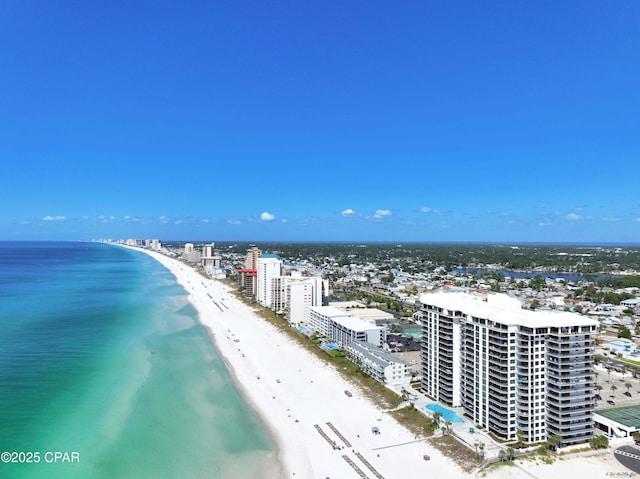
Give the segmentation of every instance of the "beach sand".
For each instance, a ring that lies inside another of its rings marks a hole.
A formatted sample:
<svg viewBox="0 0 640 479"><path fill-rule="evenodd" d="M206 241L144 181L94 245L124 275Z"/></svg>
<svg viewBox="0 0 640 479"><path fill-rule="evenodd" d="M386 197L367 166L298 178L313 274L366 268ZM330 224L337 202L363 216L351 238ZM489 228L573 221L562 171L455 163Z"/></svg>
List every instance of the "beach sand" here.
<svg viewBox="0 0 640 479"><path fill-rule="evenodd" d="M356 390L329 365L316 358L255 313L253 309L236 298L230 291L230 287L218 281L205 278L188 265L159 253L135 248L150 255L170 270L189 295L189 300L197 311L201 322L208 328L216 349L225 362L243 395L274 436L283 470L268 472L270 478L359 478L358 468L369 478L382 477L389 479L413 477L460 478L477 476L465 473L450 459L423 441L417 441L413 435ZM576 473L584 478L599 477L627 471L610 453L604 456L558 460L552 465L527 463L514 467L501 467L478 477L510 479L561 477ZM372 427L379 428L380 434L372 435ZM424 454L431 456L429 462L423 459ZM350 398L345 393L345 389L353 392ZM368 465L381 475L377 477ZM340 448L335 450L330 441Z"/></svg>

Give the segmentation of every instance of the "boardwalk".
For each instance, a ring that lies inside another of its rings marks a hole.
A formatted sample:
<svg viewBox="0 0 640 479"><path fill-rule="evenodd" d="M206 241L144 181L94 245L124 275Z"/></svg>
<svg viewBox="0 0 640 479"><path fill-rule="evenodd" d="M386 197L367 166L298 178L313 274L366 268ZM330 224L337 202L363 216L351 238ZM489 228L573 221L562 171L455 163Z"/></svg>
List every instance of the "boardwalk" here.
<svg viewBox="0 0 640 479"><path fill-rule="evenodd" d="M379 479L384 479L384 476L381 475L364 457L361 453L357 452L355 454L366 467Z"/></svg>
<svg viewBox="0 0 640 479"><path fill-rule="evenodd" d="M326 424L347 447L352 447L351 443L343 436L331 422L327 422Z"/></svg>
<svg viewBox="0 0 640 479"><path fill-rule="evenodd" d="M314 426L319 433L333 448L333 449L337 449L337 444L330 438L328 436L317 423Z"/></svg>
<svg viewBox="0 0 640 479"><path fill-rule="evenodd" d="M357 472L360 477L364 479L368 479L368 477L350 458L346 455L342 455L343 459Z"/></svg>

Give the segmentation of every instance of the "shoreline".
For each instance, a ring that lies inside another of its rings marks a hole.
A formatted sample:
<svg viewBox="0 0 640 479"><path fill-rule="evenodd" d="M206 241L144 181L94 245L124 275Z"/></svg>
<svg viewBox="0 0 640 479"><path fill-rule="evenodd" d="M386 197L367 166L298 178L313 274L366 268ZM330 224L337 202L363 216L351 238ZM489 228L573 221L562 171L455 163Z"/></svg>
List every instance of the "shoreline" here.
<svg viewBox="0 0 640 479"><path fill-rule="evenodd" d="M328 365L306 351L262 318L253 310L230 293L230 287L218 281L205 278L190 266L160 253L137 248L129 248L148 254L168 269L188 294L188 300L197 312L200 323L207 328L212 344L227 367L240 393L262 422L275 444L275 456L281 470L268 472L270 479L289 477L316 478L358 478L358 469L368 477L375 477L373 469L386 479L403 478L415 474L425 474L447 477L472 477L430 445L416 438L390 416L380 410ZM371 427L378 427L382 434L372 435ZM351 398L343 392L348 389L352 392ZM429 462L423 459L424 454L431 456Z"/></svg>
<svg viewBox="0 0 640 479"><path fill-rule="evenodd" d="M204 278L191 266L157 252L129 247L152 257L169 270L186 292L217 353L226 366L235 386L262 423L275 445L275 464L273 470L261 471L260 479L301 478L359 478L358 470L370 479L376 477L374 470L385 479L398 479L416 476L469 478L478 476L474 473L465 473L456 463L429 444L417 439L393 418L379 409L330 366L314 356L261 317L250 307L231 294L232 288L216 280ZM499 467L480 473L482 477L497 479L521 479L559 477L575 473L587 479L630 472L615 459L612 449L597 455L558 458L551 464L545 464L536 459L515 462L515 467ZM370 427L379 427L381 434L373 435ZM344 394L348 388L352 392L351 398ZM431 456L429 462L423 459L424 454Z"/></svg>

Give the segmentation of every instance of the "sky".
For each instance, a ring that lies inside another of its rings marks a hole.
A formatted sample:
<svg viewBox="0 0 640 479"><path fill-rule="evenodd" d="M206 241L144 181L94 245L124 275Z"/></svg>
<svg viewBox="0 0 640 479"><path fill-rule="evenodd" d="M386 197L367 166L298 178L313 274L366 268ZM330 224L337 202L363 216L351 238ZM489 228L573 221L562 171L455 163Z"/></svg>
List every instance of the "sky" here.
<svg viewBox="0 0 640 479"><path fill-rule="evenodd" d="M323 241L640 243L640 4L637 0L603 1L327 1L40 1L0 1L0 240L79 240L104 238L227 241Z"/></svg>

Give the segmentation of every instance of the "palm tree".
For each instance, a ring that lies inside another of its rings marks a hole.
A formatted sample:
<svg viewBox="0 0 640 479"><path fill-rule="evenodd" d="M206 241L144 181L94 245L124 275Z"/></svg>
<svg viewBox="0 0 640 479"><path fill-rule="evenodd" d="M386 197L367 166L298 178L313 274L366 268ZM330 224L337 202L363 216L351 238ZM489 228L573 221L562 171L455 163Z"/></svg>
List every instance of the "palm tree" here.
<svg viewBox="0 0 640 479"><path fill-rule="evenodd" d="M625 388L627 389L627 393L628 393L632 386L632 384L628 382L624 384Z"/></svg>
<svg viewBox="0 0 640 479"><path fill-rule="evenodd" d="M557 452L557 450L561 444L561 443L563 439L561 435L555 435L551 436L547 441L547 442L552 449Z"/></svg>
<svg viewBox="0 0 640 479"><path fill-rule="evenodd" d="M519 449L523 445L525 436L524 431L521 429L517 429L516 433L517 437L518 445Z"/></svg>
<svg viewBox="0 0 640 479"><path fill-rule="evenodd" d="M478 445L478 449L480 449L481 453L482 456L483 454L483 452L485 448L485 443L481 442Z"/></svg>
<svg viewBox="0 0 640 479"><path fill-rule="evenodd" d="M613 394L615 397L615 392L617 389L618 388L614 385L610 385L612 386L610 387Z"/></svg>
<svg viewBox="0 0 640 479"><path fill-rule="evenodd" d="M594 372L595 378L596 384L598 379L599 374L600 373L596 371Z"/></svg>
<svg viewBox="0 0 640 479"><path fill-rule="evenodd" d="M597 389L598 393L603 389L603 386L598 384L596 386L596 391Z"/></svg>
<svg viewBox="0 0 640 479"><path fill-rule="evenodd" d="M435 411L437 412L433 412L432 416L432 420L436 427L436 430L439 425L441 417L442 419L442 414L443 413Z"/></svg>
<svg viewBox="0 0 640 479"><path fill-rule="evenodd" d="M450 420L445 420L445 429L447 434L449 434L451 431L452 421Z"/></svg>

